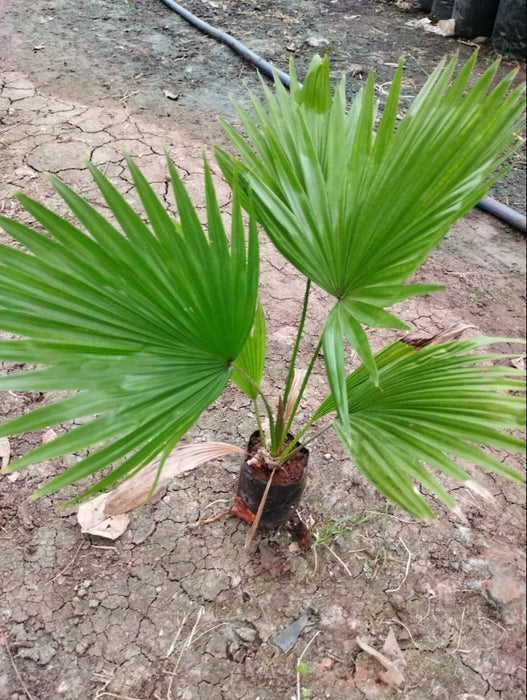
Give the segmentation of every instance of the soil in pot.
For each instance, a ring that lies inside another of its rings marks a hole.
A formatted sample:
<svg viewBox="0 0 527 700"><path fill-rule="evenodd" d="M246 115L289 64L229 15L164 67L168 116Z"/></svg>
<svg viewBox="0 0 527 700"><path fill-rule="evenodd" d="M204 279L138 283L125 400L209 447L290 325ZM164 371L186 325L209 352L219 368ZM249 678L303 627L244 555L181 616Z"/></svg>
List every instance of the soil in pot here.
<svg viewBox="0 0 527 700"><path fill-rule="evenodd" d="M285 462L283 466L275 472L260 523L260 527L271 528L277 528L291 518L301 498L306 482L309 451L303 448ZM268 468L264 465L253 464L251 458L257 454L260 447L260 436L258 431L252 434L247 447L248 457L242 462L238 487L237 496L251 513L256 514L265 489L272 472L272 468ZM290 441L295 439L290 435Z"/></svg>

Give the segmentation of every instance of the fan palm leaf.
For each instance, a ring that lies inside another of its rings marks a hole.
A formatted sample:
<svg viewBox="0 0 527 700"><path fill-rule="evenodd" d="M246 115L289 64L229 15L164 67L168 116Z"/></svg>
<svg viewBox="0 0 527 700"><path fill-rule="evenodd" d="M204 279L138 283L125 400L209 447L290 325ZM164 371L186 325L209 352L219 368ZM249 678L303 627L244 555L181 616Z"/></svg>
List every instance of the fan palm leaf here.
<svg viewBox="0 0 527 700"><path fill-rule="evenodd" d="M442 288L436 285L404 283L447 232L452 223L474 206L504 170L503 163L518 141L524 105L523 86L511 89L514 71L491 88L499 64L495 63L470 87L476 54L453 79L458 58L442 63L435 69L403 118L399 119L399 100L404 64L398 66L382 115L378 120L373 73L349 109L346 103L344 79L332 94L328 59L314 58L302 87L291 62L291 94L276 78L274 93L264 85L264 102L251 93L253 114L237 105L245 137L224 121L223 126L238 154L236 158L216 148L218 162L229 183L239 171L250 189L257 217L280 252L301 272L336 298L336 307L327 320L323 340L328 377L344 426L347 422L343 338L347 338L378 382L377 371L363 326L397 328L406 326L385 308L410 297Z"/></svg>
<svg viewBox="0 0 527 700"><path fill-rule="evenodd" d="M251 217L247 237L244 230L238 193L235 186L230 242L225 232L208 166L205 162L205 188L207 208L207 234L204 230L173 163L167 160L178 209L179 223L170 217L135 163L127 157L134 184L148 218L149 226L93 164L87 165L121 231L79 195L52 175L51 182L82 225L81 229L25 195L18 194L19 201L46 230L44 234L6 217L0 217L0 226L28 250L0 246L0 327L20 337L0 342L0 358L40 366L0 377L0 389L76 392L0 426L0 435L19 433L79 419L89 420L12 462L8 471L90 447L92 452L39 489L38 496L72 484L114 463L119 464L85 493L92 493L134 473L160 454L166 456L204 410L219 396L231 376L232 366L250 336L256 308L259 260L255 223Z"/></svg>
<svg viewBox="0 0 527 700"><path fill-rule="evenodd" d="M386 496L409 512L419 517L433 515L425 499L414 489L414 482L418 482L434 493L449 507L455 507L453 499L425 467L431 467L457 480L468 482L472 477L451 458L458 457L518 481L524 481L520 474L481 448L485 446L520 452L525 451L525 443L514 436L500 431L525 428L525 397L512 393L524 390L524 372L494 362L505 357L498 353L474 353L481 345L493 342L492 338L474 338L465 340L455 340L418 349L398 340L376 355L380 386L375 385L364 365L345 378L349 409L348 424L343 426L340 416L335 425L340 438L357 467ZM315 413L316 420L337 410L337 401L331 395L324 400Z"/></svg>

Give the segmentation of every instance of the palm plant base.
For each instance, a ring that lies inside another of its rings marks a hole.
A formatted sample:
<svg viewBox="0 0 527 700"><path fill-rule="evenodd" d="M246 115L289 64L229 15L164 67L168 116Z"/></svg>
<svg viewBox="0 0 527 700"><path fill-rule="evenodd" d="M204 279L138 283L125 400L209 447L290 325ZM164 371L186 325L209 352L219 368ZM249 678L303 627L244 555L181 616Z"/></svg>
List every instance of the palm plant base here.
<svg viewBox="0 0 527 700"><path fill-rule="evenodd" d="M278 528L292 517L301 498L306 484L309 451L304 448L286 461L274 474L273 481L269 489L259 526L272 529ZM256 515L273 469L259 463L257 458L260 448L260 436L258 430L252 434L247 447L248 456L241 464L237 494L232 514L249 521L248 512Z"/></svg>

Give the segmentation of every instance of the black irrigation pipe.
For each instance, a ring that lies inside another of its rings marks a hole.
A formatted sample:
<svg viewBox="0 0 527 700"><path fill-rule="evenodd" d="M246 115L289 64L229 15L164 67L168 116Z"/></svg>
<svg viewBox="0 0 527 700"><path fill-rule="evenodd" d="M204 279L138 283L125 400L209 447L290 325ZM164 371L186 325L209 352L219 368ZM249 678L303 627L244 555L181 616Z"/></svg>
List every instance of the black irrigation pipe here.
<svg viewBox="0 0 527 700"><path fill-rule="evenodd" d="M203 33L226 45L248 62L254 65L264 76L273 79L273 69L285 87L290 88L290 76L281 70L275 69L265 60L229 34L217 28L202 20L173 0L162 0L163 3ZM526 232L526 216L490 197L486 196L475 206L499 218L524 233Z"/></svg>

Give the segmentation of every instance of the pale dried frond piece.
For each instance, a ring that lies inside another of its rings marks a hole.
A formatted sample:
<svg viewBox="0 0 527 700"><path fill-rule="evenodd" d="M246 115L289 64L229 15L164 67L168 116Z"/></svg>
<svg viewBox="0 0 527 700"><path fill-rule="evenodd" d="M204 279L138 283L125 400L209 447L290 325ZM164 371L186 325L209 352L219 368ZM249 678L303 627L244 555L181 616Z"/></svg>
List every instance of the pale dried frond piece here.
<svg viewBox="0 0 527 700"><path fill-rule="evenodd" d="M495 502L495 496L491 493L484 487L473 479L471 479L464 482L464 486L468 488L475 493L480 496L487 501L492 503Z"/></svg>
<svg viewBox="0 0 527 700"><path fill-rule="evenodd" d="M3 469L9 465L11 455L10 442L8 437L0 437L0 460L1 468Z"/></svg>
<svg viewBox="0 0 527 700"><path fill-rule="evenodd" d="M176 447L166 460L159 475L160 459L155 460L136 475L116 488L110 495L105 508L105 514L114 515L128 512L144 504L145 500L158 494L173 478L193 469L206 462L231 453L245 454L244 450L234 445L218 442L209 442L205 443L193 443Z"/></svg>
<svg viewBox="0 0 527 700"><path fill-rule="evenodd" d="M288 396L284 412L284 416L283 420L286 425L289 420L300 391L306 374L306 370L301 370L295 369L294 376Z"/></svg>
<svg viewBox="0 0 527 700"><path fill-rule="evenodd" d="M207 443L193 443L177 447L168 457L160 470L161 461L157 458L137 474L110 492L80 505L77 516L82 532L112 539L119 537L128 527L130 520L129 512L139 507L166 487L173 478L193 469L206 462L230 453L245 454L245 451L237 446L224 443L209 442Z"/></svg>

